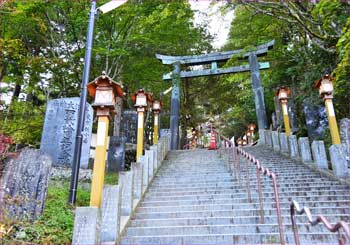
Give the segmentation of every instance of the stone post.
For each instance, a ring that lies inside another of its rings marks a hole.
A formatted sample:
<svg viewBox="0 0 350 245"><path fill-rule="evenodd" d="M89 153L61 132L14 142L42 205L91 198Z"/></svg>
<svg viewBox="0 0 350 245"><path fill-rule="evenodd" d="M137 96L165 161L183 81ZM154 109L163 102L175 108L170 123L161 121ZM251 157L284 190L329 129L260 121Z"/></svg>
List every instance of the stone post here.
<svg viewBox="0 0 350 245"><path fill-rule="evenodd" d="M346 118L340 120L340 134L341 142L343 145L344 143L346 147L347 157L347 162L349 167L350 165L350 119Z"/></svg>
<svg viewBox="0 0 350 245"><path fill-rule="evenodd" d="M313 141L311 145L312 153L313 158L318 168L323 169L328 169L328 163L325 149L324 142L322 141Z"/></svg>
<svg viewBox="0 0 350 245"><path fill-rule="evenodd" d="M274 151L280 151L279 136L277 131L272 131L272 139L273 147Z"/></svg>
<svg viewBox="0 0 350 245"><path fill-rule="evenodd" d="M140 200L142 196L143 182L143 168L144 166L139 162L135 163L134 161L131 166L131 168L134 173L134 199L136 199Z"/></svg>
<svg viewBox="0 0 350 245"><path fill-rule="evenodd" d="M266 144L270 147L273 147L272 141L272 137L271 132L270 130L265 130L265 134L266 140L265 139Z"/></svg>
<svg viewBox="0 0 350 245"><path fill-rule="evenodd" d="M140 164L144 165L143 166L143 180L142 193L143 195L146 191L148 187L149 181L149 165L148 158L145 156L141 156L139 159Z"/></svg>
<svg viewBox="0 0 350 245"><path fill-rule="evenodd" d="M288 142L287 136L286 133L279 133L279 138L280 142L281 152L284 153L288 154L289 153Z"/></svg>
<svg viewBox="0 0 350 245"><path fill-rule="evenodd" d="M346 160L346 146L343 144L339 144L337 145L333 145L329 148L330 152L330 156L332 165L333 172L335 176L340 177L348 177L350 176L349 171L349 167Z"/></svg>
<svg viewBox="0 0 350 245"><path fill-rule="evenodd" d="M265 145L266 144L265 137L265 130L263 129L259 129L259 144L261 145Z"/></svg>
<svg viewBox="0 0 350 245"><path fill-rule="evenodd" d="M101 214L102 212L101 233L101 243L106 242L117 241L119 235L120 225L121 212L122 192L120 185L106 185L103 190L102 203Z"/></svg>
<svg viewBox="0 0 350 245"><path fill-rule="evenodd" d="M291 135L288 137L290 153L291 158L295 159L299 159L300 155L299 154L299 149L297 141L297 137L295 135Z"/></svg>
<svg viewBox="0 0 350 245"><path fill-rule="evenodd" d="M122 210L121 212L122 216L129 216L132 214L133 206L133 199L134 185L133 187L134 180L133 182L134 177L134 173L131 168L131 171L119 172L119 176L118 180L122 188Z"/></svg>
<svg viewBox="0 0 350 245"><path fill-rule="evenodd" d="M158 168L158 155L157 146L155 145L151 146L150 148L154 153L154 163L153 161L154 167L153 167L154 169L154 174L157 172Z"/></svg>
<svg viewBox="0 0 350 245"><path fill-rule="evenodd" d="M154 155L152 150L146 150L145 152L145 156L146 155L148 159L149 173L149 182L151 182L153 178L154 172Z"/></svg>
<svg viewBox="0 0 350 245"><path fill-rule="evenodd" d="M74 224L72 244L100 244L100 228L101 216L100 209L96 207L77 207L75 211L75 215Z"/></svg>
<svg viewBox="0 0 350 245"><path fill-rule="evenodd" d="M301 153L301 158L303 163L308 163L312 162L312 159L311 154L309 141L308 137L300 137L298 141L299 145L300 155Z"/></svg>

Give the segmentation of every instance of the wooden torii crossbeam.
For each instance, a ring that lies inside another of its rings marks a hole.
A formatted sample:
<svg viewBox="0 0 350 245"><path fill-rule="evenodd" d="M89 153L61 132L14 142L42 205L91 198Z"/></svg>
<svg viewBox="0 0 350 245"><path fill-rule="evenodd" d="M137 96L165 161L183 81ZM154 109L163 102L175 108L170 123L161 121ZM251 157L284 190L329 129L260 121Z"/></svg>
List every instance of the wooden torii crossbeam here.
<svg viewBox="0 0 350 245"><path fill-rule="evenodd" d="M243 49L230 51L210 53L210 54L186 56L172 56L156 54L156 57L166 65L173 65L174 69L172 72L163 75L163 80L172 80L173 84L171 103L171 115L170 119L171 139L171 149L173 150L178 149L179 139L179 123L180 101L180 84L181 78L186 78L237 73L251 71L252 86L254 93L256 111L259 129L263 129L267 128L267 119L264 100L264 95L259 72L260 69L266 69L270 68L269 62L263 62L259 63L257 57L266 55L269 49L273 47L275 41L273 39L272 41L256 47L254 51L245 52ZM225 68L218 68L217 62L225 62L234 56L241 54L243 58L248 59L250 65L244 65ZM204 65L208 65L208 64L212 65L210 69L185 71L181 71L181 65L191 66Z"/></svg>

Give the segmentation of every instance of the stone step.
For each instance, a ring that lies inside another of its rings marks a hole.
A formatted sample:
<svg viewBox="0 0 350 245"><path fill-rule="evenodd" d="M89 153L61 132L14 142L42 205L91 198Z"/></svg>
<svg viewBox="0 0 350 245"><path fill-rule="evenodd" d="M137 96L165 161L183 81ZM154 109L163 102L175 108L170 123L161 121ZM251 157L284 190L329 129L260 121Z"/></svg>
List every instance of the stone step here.
<svg viewBox="0 0 350 245"><path fill-rule="evenodd" d="M214 225L172 226L139 227L129 227L126 231L126 236L148 236L171 235L195 235L218 234L230 234L234 235L247 234L254 234L258 236L260 232L261 233L279 233L279 228L277 223L275 224L241 224L219 225ZM331 233L322 225L315 226L310 228L308 224L300 222L298 225L298 231L301 233L314 232L318 232ZM283 226L284 232L289 233L293 232L291 224L284 224Z"/></svg>
<svg viewBox="0 0 350 245"><path fill-rule="evenodd" d="M256 203L217 203L210 203L196 205L192 204L188 205L151 206L145 206L141 205L137 210L137 212L166 212L168 211L173 212L184 211L207 210L227 210L238 209L236 210L245 209L258 209L260 204ZM315 207L330 207L328 206L337 207L350 207L350 201L330 201L317 203L311 202L306 202L306 201L302 203L310 208ZM270 209L274 208L274 203L270 202L269 203L265 202L263 207L266 209ZM283 202L279 205L289 207L290 202L286 203Z"/></svg>
<svg viewBox="0 0 350 245"><path fill-rule="evenodd" d="M196 194L169 195L165 196L166 195L160 196L155 194L155 195L151 193L144 198L145 201L160 201L183 200L194 200L213 199L220 198L218 199L227 198L247 198L247 192L220 191L215 193L205 192L200 192ZM279 197L300 197L305 198L303 197L320 196L322 199L325 196L347 196L350 200L350 191L344 190L337 191L326 191L296 192L285 192L279 193ZM275 197L273 192L263 192L263 197L267 198L267 197L271 198ZM252 198L258 198L258 194L257 191L252 189L251 194Z"/></svg>
<svg viewBox="0 0 350 245"><path fill-rule="evenodd" d="M152 185L152 189L149 190L151 194L162 194L185 193L199 192L216 191L227 191L246 192L245 183L241 183L242 186L236 185L217 185L213 184L209 185L198 185L192 184L195 186L188 186L172 187L172 188L165 186L164 187L160 186L156 186ZM285 192L289 192L298 191L302 192L310 190L311 191L315 191L320 190L324 191L331 190L348 190L349 188L348 186L336 185L328 185L324 183L316 184L306 184L301 186L296 184L281 186L280 185L278 189L280 193ZM274 190L272 186L263 185L262 188L263 192L270 192ZM257 184L250 183L251 190L257 190Z"/></svg>
<svg viewBox="0 0 350 245"><path fill-rule="evenodd" d="M249 244L280 244L279 233L269 233L251 234L243 233L238 235L234 234L228 234L184 235L158 236L160 235L127 237L123 238L120 244L126 245L129 244L136 244L153 245L157 244L180 245L197 245L199 244L216 245ZM315 232L308 232L306 233L299 233L299 237L302 244L317 244L321 245L330 244L338 244L336 234L327 234ZM285 233L285 242L288 244L295 244L293 233Z"/></svg>
<svg viewBox="0 0 350 245"><path fill-rule="evenodd" d="M146 199L141 203L143 204L159 206L158 205L159 202L162 207L162 204L167 205L172 204L175 202L181 205L183 203L189 203L197 205L197 201L201 203L206 200L212 200L225 202L229 202L248 203L247 194L243 197L238 197L234 194L229 195L212 195L204 196L203 198L199 197L185 198L180 198L172 200L164 200L154 199L152 200ZM300 201L298 202L307 201L315 201L319 202L337 200L344 200L342 201L348 200L350 203L350 195L348 194L346 195L323 195L321 196L317 195L313 196L289 195L284 196L280 195L280 201L288 202L289 198L295 199ZM274 200L274 196L272 195L270 196L264 196L263 198L264 202ZM258 195L253 195L252 197L253 201L258 199Z"/></svg>
<svg viewBox="0 0 350 245"><path fill-rule="evenodd" d="M183 198L206 195L223 195L227 194L228 195L235 194L237 198L238 196L245 197L247 193L246 189L241 189L243 190L238 191L228 188L229 189L208 190L204 191L174 192L156 192L150 191L146 198L146 199L159 198L164 199L168 198L172 200L179 198ZM308 191L304 190L305 191L299 191L295 189L284 190L284 191L278 194L282 195L298 195L302 196L313 195L323 195L327 194L331 195L350 194L350 190L345 189L329 190L330 189L323 190L318 188L313 190ZM265 196L269 196L274 195L272 190L268 191L265 189L263 189L262 194ZM256 192L256 188L251 188L252 196Z"/></svg>
<svg viewBox="0 0 350 245"><path fill-rule="evenodd" d="M161 201L150 201L146 200L141 203L141 207L147 207L154 206L152 207L161 206L178 206L194 205L213 204L223 204L230 203L240 205L250 205L247 198L235 198L233 194L230 198L215 198L213 195L212 198L200 199L185 200ZM291 202L288 202L289 198L298 199L303 201L301 202L315 202L314 206L315 205L319 205L320 202L324 203L325 202L329 202L350 204L350 196L348 195L346 196L339 195L335 196L318 196L296 197L280 197L280 204L284 203L288 204ZM273 203L274 197L266 197L262 199L264 200L264 205L270 205ZM255 204L254 201L257 201L257 198L253 199L253 204Z"/></svg>
<svg viewBox="0 0 350 245"><path fill-rule="evenodd" d="M249 216L253 215L256 216L260 216L260 208L252 209L232 209L232 206L228 205L223 207L220 209L215 209L215 208L204 210L200 208L200 212L198 209L188 211L186 210L178 210L170 211L166 210L162 212L155 210L151 210L148 208L138 209L134 217L141 219L160 219L183 218L210 217L225 216L232 217L245 216ZM350 215L350 206L336 207L330 206L332 207L315 207L311 208L312 215L324 215L324 214L336 216L337 215ZM265 208L264 211L265 216L276 216L276 208ZM281 211L282 215L290 215L290 211L289 207L281 207Z"/></svg>
<svg viewBox="0 0 350 245"><path fill-rule="evenodd" d="M192 180L184 180L184 181L180 179L177 181L169 181L159 180L155 179L152 186L157 187L183 187L200 185L201 186L211 184L221 185L225 184L229 184L234 185L238 184L238 180L234 180L233 178L229 179L228 177L227 179L223 178L225 179L209 180L211 179L205 180L201 180L195 179L191 181ZM298 185L311 184L325 184L331 182L333 182L326 178L312 179L296 179L298 178L292 180L291 182ZM289 181L283 180L284 181L278 181L278 186L288 186L290 185ZM266 177L267 176L262 176L262 184L265 185L267 180L271 183L271 180ZM257 183L258 182L254 179L249 180L253 185ZM241 178L241 182L245 184L245 179Z"/></svg>
<svg viewBox="0 0 350 245"><path fill-rule="evenodd" d="M137 212L171 212L188 211L205 210L209 211L216 210L230 210L234 209L238 210L245 209L259 209L259 204L257 203L252 204L244 203L246 204L236 203L229 204L213 204L191 205L185 205L179 206L181 205L171 206L142 206L138 207ZM349 202L339 202L341 201L333 202L328 202L324 202L315 204L312 202L304 202L304 205L312 208L317 207L328 207L349 208ZM274 208L274 203L264 203L264 209L270 209ZM287 203L281 203L281 206L289 207L289 202Z"/></svg>
<svg viewBox="0 0 350 245"><path fill-rule="evenodd" d="M217 217L208 217L182 218L160 219L134 219L130 222L132 227L146 227L177 226L185 226L208 225L219 225L242 224L259 224L261 219L260 216L234 216L236 217L228 216L219 216ZM335 223L341 220L348 222L350 221L350 215L324 215L330 223ZM266 224L277 223L277 216L276 215L272 216L265 216L264 221ZM283 224L291 223L290 215L282 215ZM302 216L298 216L296 221L302 222L306 222L306 217Z"/></svg>

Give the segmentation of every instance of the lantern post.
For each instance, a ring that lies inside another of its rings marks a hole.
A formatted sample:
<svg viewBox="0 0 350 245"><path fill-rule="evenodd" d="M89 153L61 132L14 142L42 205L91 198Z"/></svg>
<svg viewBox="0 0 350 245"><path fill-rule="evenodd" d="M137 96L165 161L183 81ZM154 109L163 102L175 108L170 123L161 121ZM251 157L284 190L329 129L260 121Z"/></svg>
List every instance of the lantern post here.
<svg viewBox="0 0 350 245"><path fill-rule="evenodd" d="M319 89L319 91L320 97L324 99L329 124L330 132L333 144L339 144L341 143L337 124L335 114L332 100L333 98L333 90L334 90L332 82L333 78L328 74L326 74L326 75L316 82L315 87Z"/></svg>
<svg viewBox="0 0 350 245"><path fill-rule="evenodd" d="M93 169L93 175L91 189L90 202L90 206L95 207L101 207L102 193L103 189L105 172L106 156L106 152L108 141L108 132L110 117L110 113L114 113L116 98L118 96L123 97L122 85L114 81L108 76L103 72L101 76L97 78L93 81L86 85L90 96L94 98L94 102L92 106L96 111L96 115L98 119L97 137L95 153L95 157Z"/></svg>
<svg viewBox="0 0 350 245"><path fill-rule="evenodd" d="M281 87L277 89L276 94L282 106L283 118L285 130L287 136L290 136L291 131L290 126L289 118L288 113L288 98L290 94L290 89L286 87L282 86Z"/></svg>
<svg viewBox="0 0 350 245"><path fill-rule="evenodd" d="M135 107L137 111L138 115L138 120L137 139L136 160L137 161L138 161L140 156L142 156L143 152L144 129L144 114L146 110L148 103L148 101L151 101L150 94L146 93L145 93L144 89L140 89L135 93L132 98L135 103Z"/></svg>
<svg viewBox="0 0 350 245"><path fill-rule="evenodd" d="M159 133L159 114L161 110L161 102L159 100L155 100L153 101L152 110L154 114L154 127L153 144L157 144L158 143Z"/></svg>

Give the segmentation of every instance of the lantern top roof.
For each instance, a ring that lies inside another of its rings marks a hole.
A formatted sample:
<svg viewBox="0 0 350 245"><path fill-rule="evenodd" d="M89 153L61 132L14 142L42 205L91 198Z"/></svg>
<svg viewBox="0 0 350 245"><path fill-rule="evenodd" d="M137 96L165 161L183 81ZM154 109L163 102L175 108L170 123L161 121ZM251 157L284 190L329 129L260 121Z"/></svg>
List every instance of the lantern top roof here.
<svg viewBox="0 0 350 245"><path fill-rule="evenodd" d="M276 96L278 96L278 95L281 90L285 90L287 93L287 95L289 95L291 91L290 88L289 88L285 86L281 86L279 87L278 87L275 93Z"/></svg>
<svg viewBox="0 0 350 245"><path fill-rule="evenodd" d="M95 97L96 93L96 88L99 86L103 87L107 87L112 86L113 89L115 94L119 97L124 98L123 84L115 81L110 77L103 71L101 75L92 81L87 84L87 88L90 96Z"/></svg>
<svg viewBox="0 0 350 245"><path fill-rule="evenodd" d="M327 80L332 81L335 79L328 74L325 74L322 78L316 81L314 87L316 88L320 88L322 80L326 79Z"/></svg>
<svg viewBox="0 0 350 245"><path fill-rule="evenodd" d="M154 94L146 92L145 91L142 87L141 89L140 89L136 92L133 94L132 94L131 98L134 104L135 102L136 104L136 98L137 94L142 93L146 95L147 101L148 102L152 104L153 102L152 95Z"/></svg>

